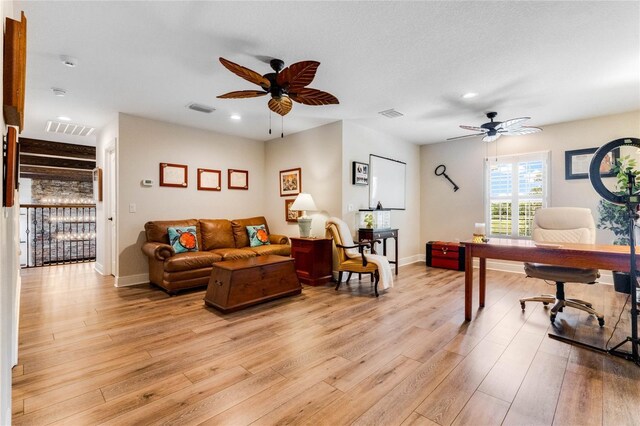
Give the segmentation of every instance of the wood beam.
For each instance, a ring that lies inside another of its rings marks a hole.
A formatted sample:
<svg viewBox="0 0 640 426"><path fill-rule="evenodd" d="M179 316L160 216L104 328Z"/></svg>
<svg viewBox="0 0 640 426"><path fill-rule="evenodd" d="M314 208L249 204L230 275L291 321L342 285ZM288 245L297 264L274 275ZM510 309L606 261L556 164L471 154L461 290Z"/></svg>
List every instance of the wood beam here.
<svg viewBox="0 0 640 426"><path fill-rule="evenodd" d="M96 156L96 148L92 146L88 146L54 142L42 140L26 138L20 138L19 142L20 146L20 152L28 154L36 154L83 159L95 160Z"/></svg>
<svg viewBox="0 0 640 426"><path fill-rule="evenodd" d="M20 165L20 178L41 179L72 181L92 181L92 172L88 170L87 171L81 170L71 170L59 168L53 168L37 166L28 166Z"/></svg>
<svg viewBox="0 0 640 426"><path fill-rule="evenodd" d="M95 169L95 161L91 161L53 157L49 157L30 155L20 154L20 164L25 165L46 166L51 167L66 168L90 170Z"/></svg>

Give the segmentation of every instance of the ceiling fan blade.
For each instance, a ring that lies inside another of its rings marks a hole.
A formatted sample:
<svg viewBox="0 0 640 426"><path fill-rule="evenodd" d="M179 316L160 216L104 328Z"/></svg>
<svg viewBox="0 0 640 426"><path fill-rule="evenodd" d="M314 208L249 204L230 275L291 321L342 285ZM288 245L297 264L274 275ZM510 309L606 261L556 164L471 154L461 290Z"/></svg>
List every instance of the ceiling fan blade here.
<svg viewBox="0 0 640 426"><path fill-rule="evenodd" d="M236 64L221 57L219 59L222 64L226 68L230 71L242 78L250 82L258 85L267 91L270 87L270 81L264 77L256 72L240 65Z"/></svg>
<svg viewBox="0 0 640 426"><path fill-rule="evenodd" d="M501 135L500 133L497 133L493 135L487 135L481 139L483 140L481 141L488 142L492 142L498 139Z"/></svg>
<svg viewBox="0 0 640 426"><path fill-rule="evenodd" d="M236 99L247 98L258 97L266 95L268 92L261 91L247 90L241 91L234 91L221 95L217 96L217 98L227 99L232 98Z"/></svg>
<svg viewBox="0 0 640 426"><path fill-rule="evenodd" d="M311 88L302 88L294 92L289 93L291 99L297 102L308 105L320 105L339 104L339 100L331 94L326 92Z"/></svg>
<svg viewBox="0 0 640 426"><path fill-rule="evenodd" d="M460 125L459 127L463 129L468 130L479 132L487 133L490 130L481 127L471 126Z"/></svg>
<svg viewBox="0 0 640 426"><path fill-rule="evenodd" d="M292 102L290 98L286 96L283 96L278 100L274 98L271 98L268 103L268 107L274 112L282 116L283 116L290 112L293 106Z"/></svg>
<svg viewBox="0 0 640 426"><path fill-rule="evenodd" d="M522 126L514 129L506 130L499 131L501 134L509 136L518 135L524 135L536 133L540 132L543 130L541 128L526 126Z"/></svg>
<svg viewBox="0 0 640 426"><path fill-rule="evenodd" d="M318 67L320 63L316 61L302 61L293 64L283 70L278 74L277 79L278 85L284 86L288 84L289 91L294 91L303 88L312 82L315 76Z"/></svg>
<svg viewBox="0 0 640 426"><path fill-rule="evenodd" d="M499 123L496 127L497 130L503 129L516 128L521 127L522 123L530 119L530 117L522 117L520 118L512 119Z"/></svg>
<svg viewBox="0 0 640 426"><path fill-rule="evenodd" d="M486 134L484 133L475 133L477 134L472 134L456 137L448 138L445 140L454 140L468 138L470 137L483 136Z"/></svg>

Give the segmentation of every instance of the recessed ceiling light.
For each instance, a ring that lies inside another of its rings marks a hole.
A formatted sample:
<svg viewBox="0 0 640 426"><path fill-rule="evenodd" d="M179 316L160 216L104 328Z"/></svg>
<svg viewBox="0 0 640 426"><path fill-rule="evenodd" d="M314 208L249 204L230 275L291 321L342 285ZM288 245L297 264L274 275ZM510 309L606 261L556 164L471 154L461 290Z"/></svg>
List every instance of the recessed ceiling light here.
<svg viewBox="0 0 640 426"><path fill-rule="evenodd" d="M241 116L238 114L232 114L230 117L230 119L235 120L241 120Z"/></svg>
<svg viewBox="0 0 640 426"><path fill-rule="evenodd" d="M57 119L61 121L71 121L71 118L70 118L66 116L58 116Z"/></svg>
<svg viewBox="0 0 640 426"><path fill-rule="evenodd" d="M470 99L475 97L478 96L478 93L473 92L469 92L464 94L461 96L463 99Z"/></svg>
<svg viewBox="0 0 640 426"><path fill-rule="evenodd" d="M66 91L65 90L60 88L54 88L56 87L52 88L51 89L55 96L63 97L66 95Z"/></svg>
<svg viewBox="0 0 640 426"><path fill-rule="evenodd" d="M69 56L63 55L61 55L60 58L61 61L65 66L70 67L72 68L77 66L77 59Z"/></svg>

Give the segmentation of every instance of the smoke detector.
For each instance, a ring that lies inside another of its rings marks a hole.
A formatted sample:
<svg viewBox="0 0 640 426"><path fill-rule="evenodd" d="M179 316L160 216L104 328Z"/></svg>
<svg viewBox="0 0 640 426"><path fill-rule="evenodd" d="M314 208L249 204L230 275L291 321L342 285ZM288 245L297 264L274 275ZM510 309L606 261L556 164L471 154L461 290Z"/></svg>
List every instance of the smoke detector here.
<svg viewBox="0 0 640 426"><path fill-rule="evenodd" d="M216 110L215 109L214 107L196 103L191 103L186 107L192 110L204 113L211 113Z"/></svg>
<svg viewBox="0 0 640 426"><path fill-rule="evenodd" d="M60 97L64 97L66 94L66 90L59 88L52 87L51 89L54 95Z"/></svg>
<svg viewBox="0 0 640 426"><path fill-rule="evenodd" d="M70 56L65 55L61 55L60 58L60 59L64 66L70 67L72 68L77 66L77 59Z"/></svg>

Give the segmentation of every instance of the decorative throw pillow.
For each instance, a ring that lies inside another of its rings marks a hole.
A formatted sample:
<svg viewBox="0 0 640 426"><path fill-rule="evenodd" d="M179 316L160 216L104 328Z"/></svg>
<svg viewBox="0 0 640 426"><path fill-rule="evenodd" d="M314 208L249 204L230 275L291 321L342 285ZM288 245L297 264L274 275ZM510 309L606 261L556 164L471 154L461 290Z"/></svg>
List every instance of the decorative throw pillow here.
<svg viewBox="0 0 640 426"><path fill-rule="evenodd" d="M266 225L262 224L263 225L251 226L246 226L250 242L250 246L253 247L264 245L270 245L269 238L266 228Z"/></svg>
<svg viewBox="0 0 640 426"><path fill-rule="evenodd" d="M176 253L193 252L198 251L196 232L196 226L189 226L187 227L168 227L169 243L174 249Z"/></svg>

